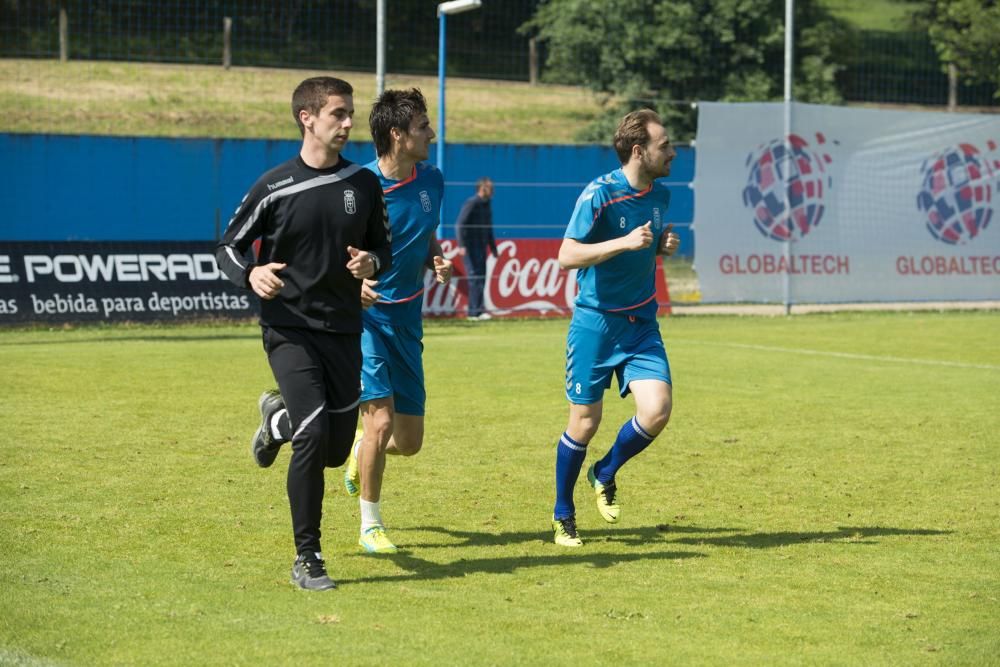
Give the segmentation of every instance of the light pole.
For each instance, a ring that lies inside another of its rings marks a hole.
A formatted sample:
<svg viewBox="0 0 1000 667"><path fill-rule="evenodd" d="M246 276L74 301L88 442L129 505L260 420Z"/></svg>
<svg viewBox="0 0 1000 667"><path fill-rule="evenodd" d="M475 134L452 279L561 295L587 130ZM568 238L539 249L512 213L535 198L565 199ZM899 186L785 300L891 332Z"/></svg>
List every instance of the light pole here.
<svg viewBox="0 0 1000 667"><path fill-rule="evenodd" d="M386 10L386 0L377 0L376 33L376 98L384 92L385 86L385 32Z"/></svg>
<svg viewBox="0 0 1000 667"><path fill-rule="evenodd" d="M439 38L438 71L439 86L438 95L438 127L436 152L438 169L444 172L445 124L445 90L446 68L446 16L460 13L480 8L483 0L451 0L437 5L437 14L439 18Z"/></svg>
<svg viewBox="0 0 1000 667"><path fill-rule="evenodd" d="M783 117L783 140L786 159L791 155L791 146L789 139L792 130L793 76L794 34L794 12L795 0L785 0L785 38L784 61L784 94ZM787 271L782 274L782 290L785 315L790 315L792 303L791 278ZM782 173L782 189L785 213L790 225L792 220L788 190L788 181L790 174ZM783 252L787 265L791 266L791 259L792 249L790 235L784 239Z"/></svg>

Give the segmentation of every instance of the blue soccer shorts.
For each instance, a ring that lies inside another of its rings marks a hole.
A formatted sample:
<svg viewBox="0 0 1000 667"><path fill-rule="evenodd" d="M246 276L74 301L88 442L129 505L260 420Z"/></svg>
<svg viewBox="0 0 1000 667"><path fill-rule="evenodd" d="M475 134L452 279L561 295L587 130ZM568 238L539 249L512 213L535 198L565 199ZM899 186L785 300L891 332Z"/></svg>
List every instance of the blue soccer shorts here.
<svg viewBox="0 0 1000 667"><path fill-rule="evenodd" d="M395 411L406 415L424 416L426 397L422 359L423 346L420 327L395 326L366 319L363 325L361 343L363 360L361 377L362 381L361 402L393 397Z"/></svg>
<svg viewBox="0 0 1000 667"><path fill-rule="evenodd" d="M566 395L570 403L588 405L602 401L604 392L611 386L612 375L617 377L621 398L629 394L629 383L636 380L655 379L671 384L669 364L657 322L615 313L606 313L579 306L574 313L567 336Z"/></svg>

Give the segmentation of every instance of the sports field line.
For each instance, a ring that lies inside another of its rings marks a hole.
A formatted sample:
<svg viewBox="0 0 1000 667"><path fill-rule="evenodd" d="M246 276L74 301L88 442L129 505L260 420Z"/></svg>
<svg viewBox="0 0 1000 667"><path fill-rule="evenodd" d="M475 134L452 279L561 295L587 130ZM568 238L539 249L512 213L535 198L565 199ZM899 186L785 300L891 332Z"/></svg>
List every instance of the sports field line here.
<svg viewBox="0 0 1000 667"><path fill-rule="evenodd" d="M940 360L924 359L827 351L752 344L717 342L678 338L668 338L668 345L679 342L722 347L788 354L797 354L813 356L822 356L855 360L874 361L920 365L939 366L988 370L1000 370L1000 365L986 364L977 364Z"/></svg>

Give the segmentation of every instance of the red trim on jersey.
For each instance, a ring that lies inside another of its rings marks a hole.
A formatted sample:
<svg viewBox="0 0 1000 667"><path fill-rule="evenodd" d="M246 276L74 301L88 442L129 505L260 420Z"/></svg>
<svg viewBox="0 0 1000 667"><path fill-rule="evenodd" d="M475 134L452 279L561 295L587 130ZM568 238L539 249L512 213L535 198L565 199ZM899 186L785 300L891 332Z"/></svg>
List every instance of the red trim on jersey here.
<svg viewBox="0 0 1000 667"><path fill-rule="evenodd" d="M395 304L400 304L408 302L413 300L420 296L424 293L424 288L421 288L418 292L410 296L403 299L397 300L393 300L385 298L380 296L378 303Z"/></svg>
<svg viewBox="0 0 1000 667"><path fill-rule="evenodd" d="M656 298L655 292L652 296L640 303L631 306L615 309L608 309L607 313L608 312L618 312L635 309L640 307L648 303Z"/></svg>
<svg viewBox="0 0 1000 667"><path fill-rule="evenodd" d="M615 203L629 199L641 197L649 193L652 188L652 182L646 189L637 193L623 196L609 201L602 205L600 209L596 212L591 224L595 223L598 217L603 211L603 209Z"/></svg>
<svg viewBox="0 0 1000 667"><path fill-rule="evenodd" d="M417 176L416 166L414 166L411 175L407 178L387 188L383 189L383 193L386 194L415 180Z"/></svg>

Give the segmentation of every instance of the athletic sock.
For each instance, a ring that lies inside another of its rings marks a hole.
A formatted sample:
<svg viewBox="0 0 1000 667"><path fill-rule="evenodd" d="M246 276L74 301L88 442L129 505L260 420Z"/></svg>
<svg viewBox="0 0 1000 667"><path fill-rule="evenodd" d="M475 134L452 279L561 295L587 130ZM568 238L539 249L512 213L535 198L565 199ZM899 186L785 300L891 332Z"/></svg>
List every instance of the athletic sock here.
<svg viewBox="0 0 1000 667"><path fill-rule="evenodd" d="M290 419L288 415L287 409L283 408L272 415L269 426L272 435L277 442L287 442L291 436L291 430Z"/></svg>
<svg viewBox="0 0 1000 667"><path fill-rule="evenodd" d="M603 458L595 464L594 471L597 480L605 485L613 481L618 470L630 459L642 451L652 442L655 437L642 428L635 416L623 424L613 445Z"/></svg>
<svg viewBox="0 0 1000 667"><path fill-rule="evenodd" d="M360 499L361 526L360 531L362 534L367 530L375 526L383 526L380 511L380 501L371 502Z"/></svg>
<svg viewBox="0 0 1000 667"><path fill-rule="evenodd" d="M554 519L564 519L575 515L575 505L573 499L574 488L587 453L587 444L575 441L568 434L564 432L557 446L556 475L556 501L554 509Z"/></svg>

